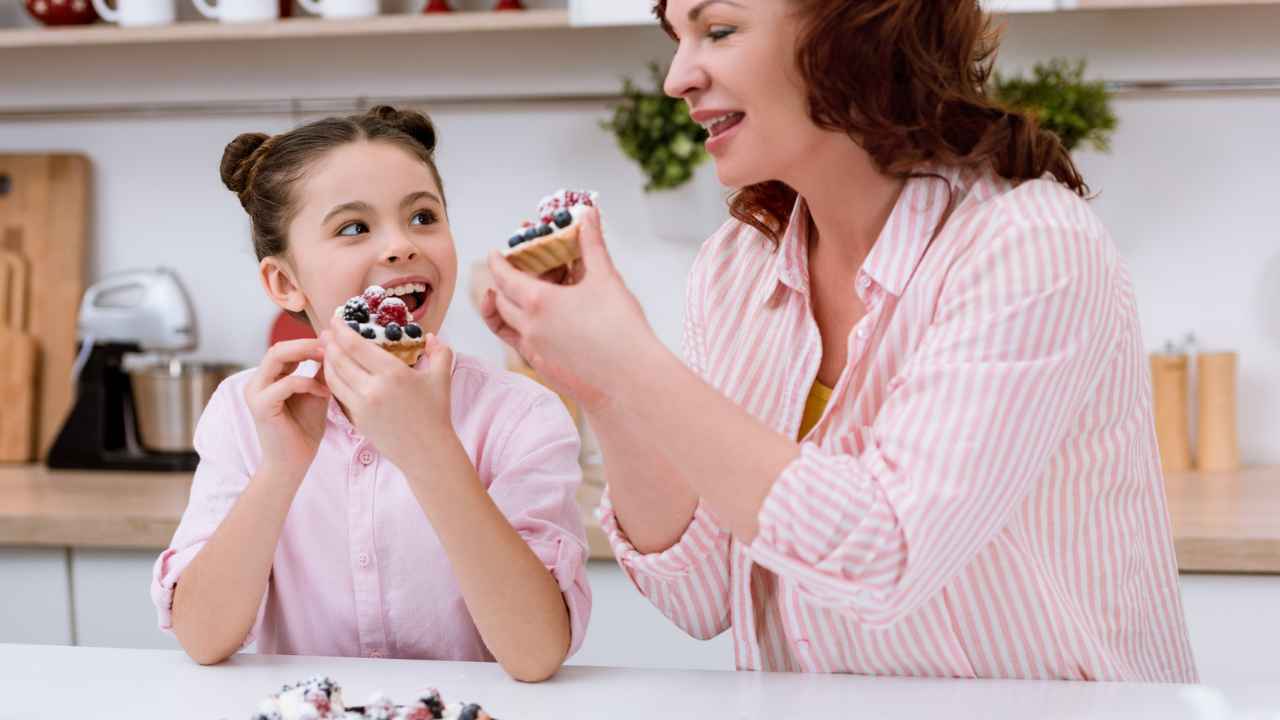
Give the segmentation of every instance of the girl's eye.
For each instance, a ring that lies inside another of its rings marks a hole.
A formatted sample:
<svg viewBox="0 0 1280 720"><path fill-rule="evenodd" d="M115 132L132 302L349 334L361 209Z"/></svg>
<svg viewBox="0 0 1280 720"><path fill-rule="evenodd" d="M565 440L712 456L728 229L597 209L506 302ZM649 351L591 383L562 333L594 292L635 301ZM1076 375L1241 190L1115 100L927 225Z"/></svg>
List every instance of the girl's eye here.
<svg viewBox="0 0 1280 720"><path fill-rule="evenodd" d="M341 236L353 237L358 235L367 233L369 230L367 225L362 222L353 222L344 226L338 231L338 235Z"/></svg>
<svg viewBox="0 0 1280 720"><path fill-rule="evenodd" d="M438 220L436 213L430 210L424 210L415 213L411 219L411 224L418 225L428 225L435 224Z"/></svg>
<svg viewBox="0 0 1280 720"><path fill-rule="evenodd" d="M714 42L724 39L736 32L736 28L728 26L712 26L707 33L707 37L711 39Z"/></svg>

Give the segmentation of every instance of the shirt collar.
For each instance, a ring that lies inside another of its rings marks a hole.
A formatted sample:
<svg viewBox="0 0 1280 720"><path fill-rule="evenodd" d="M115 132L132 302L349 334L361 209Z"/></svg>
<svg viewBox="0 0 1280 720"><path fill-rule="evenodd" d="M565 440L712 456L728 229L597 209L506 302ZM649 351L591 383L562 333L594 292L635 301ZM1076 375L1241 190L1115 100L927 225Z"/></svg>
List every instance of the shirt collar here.
<svg viewBox="0 0 1280 720"><path fill-rule="evenodd" d="M887 292L900 297L946 214L958 181L957 171L939 167L927 166L907 181L881 234L863 265L862 271ZM773 264L755 299L757 305L768 303L781 285L806 295L809 291L808 248L809 217L806 203L802 197L798 197L774 257Z"/></svg>

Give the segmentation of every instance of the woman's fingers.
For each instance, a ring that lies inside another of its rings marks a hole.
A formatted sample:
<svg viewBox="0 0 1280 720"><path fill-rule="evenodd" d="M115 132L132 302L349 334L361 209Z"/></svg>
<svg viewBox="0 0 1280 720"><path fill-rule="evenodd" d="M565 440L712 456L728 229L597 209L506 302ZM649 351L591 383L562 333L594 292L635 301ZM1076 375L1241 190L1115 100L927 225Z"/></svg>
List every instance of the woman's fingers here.
<svg viewBox="0 0 1280 720"><path fill-rule="evenodd" d="M521 307L529 307L536 295L546 283L514 268L498 251L490 252L488 263L494 282L495 287L499 294Z"/></svg>
<svg viewBox="0 0 1280 720"><path fill-rule="evenodd" d="M301 362L307 360L319 361L323 359L323 345L318 339L303 339L276 343L267 352L252 384L257 391L262 391L281 377L292 374Z"/></svg>
<svg viewBox="0 0 1280 720"><path fill-rule="evenodd" d="M590 209L583 216L580 222L579 238L585 270L593 273L597 272L614 273L615 269L605 243L598 210Z"/></svg>

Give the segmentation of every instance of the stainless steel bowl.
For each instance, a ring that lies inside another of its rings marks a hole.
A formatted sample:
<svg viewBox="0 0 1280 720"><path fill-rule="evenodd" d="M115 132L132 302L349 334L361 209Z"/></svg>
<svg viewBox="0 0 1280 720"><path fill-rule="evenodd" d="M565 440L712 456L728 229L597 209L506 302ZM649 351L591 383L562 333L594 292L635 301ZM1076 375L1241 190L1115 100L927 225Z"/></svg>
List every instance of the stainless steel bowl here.
<svg viewBox="0 0 1280 720"><path fill-rule="evenodd" d="M141 444L148 450L163 452L181 452L193 450L193 436L196 425L213 392L221 382L242 368L231 364L191 363L176 360L169 360L146 365L130 370L131 381Z"/></svg>

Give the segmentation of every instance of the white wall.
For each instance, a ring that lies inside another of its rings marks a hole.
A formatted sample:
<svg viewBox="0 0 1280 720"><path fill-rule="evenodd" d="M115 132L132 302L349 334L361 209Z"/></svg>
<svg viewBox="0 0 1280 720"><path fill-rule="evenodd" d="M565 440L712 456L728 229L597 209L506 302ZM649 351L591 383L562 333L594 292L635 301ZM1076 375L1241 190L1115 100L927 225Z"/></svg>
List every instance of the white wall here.
<svg viewBox="0 0 1280 720"><path fill-rule="evenodd" d="M1095 203L1133 269L1149 346L1192 330L1208 345L1241 350L1241 439L1246 461L1280 463L1280 416L1270 410L1280 398L1280 203L1275 202L1280 181L1280 93L1224 96L1127 96L1116 100L1122 124L1111 155L1080 154L1086 177L1102 195ZM610 92L622 74L639 74L647 60L667 58L670 43L651 27L592 31L138 47L0 51L0 107L171 100ZM221 149L238 131L283 129L302 116L0 122L0 150L78 150L91 155L97 167L90 278L117 269L162 263L176 267L192 289L201 322L201 356L253 363L263 350L272 310L257 290L244 215L216 178ZM441 156L463 268L503 242L513 220L522 217L542 193L563 185L592 186L602 192L612 248L663 340L678 342L683 279L695 245L654 239L640 187L641 177L597 126L606 108L579 102L441 103L429 107L442 131ZM1094 72L1113 79L1280 75L1280 6L1009 16L1002 61L1010 69L1050 55L1088 55ZM500 350L467 304L462 288L446 328L457 346L497 360ZM714 195L714 177L703 173L701 190Z"/></svg>

